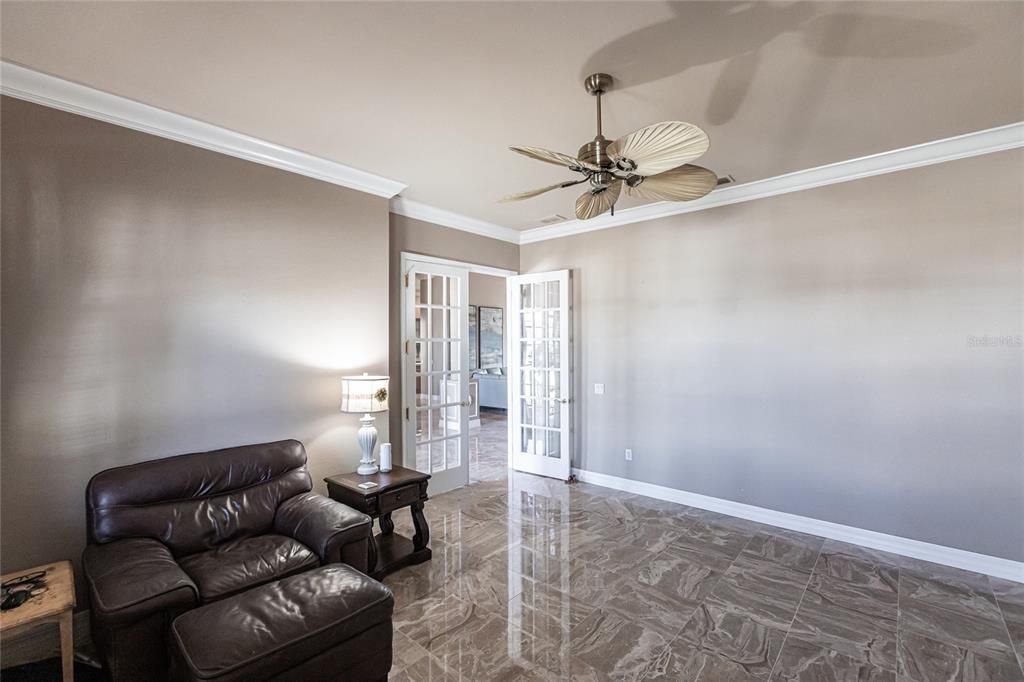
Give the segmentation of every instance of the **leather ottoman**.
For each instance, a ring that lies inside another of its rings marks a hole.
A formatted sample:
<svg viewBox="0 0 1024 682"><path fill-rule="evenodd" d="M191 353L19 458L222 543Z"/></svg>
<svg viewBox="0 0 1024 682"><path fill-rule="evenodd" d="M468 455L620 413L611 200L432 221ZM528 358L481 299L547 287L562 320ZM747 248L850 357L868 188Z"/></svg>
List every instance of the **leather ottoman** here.
<svg viewBox="0 0 1024 682"><path fill-rule="evenodd" d="M323 680L366 682L386 679L391 666L393 594L387 587L345 564L333 564L267 584L187 612L175 619L171 627L171 679L192 681Z"/></svg>

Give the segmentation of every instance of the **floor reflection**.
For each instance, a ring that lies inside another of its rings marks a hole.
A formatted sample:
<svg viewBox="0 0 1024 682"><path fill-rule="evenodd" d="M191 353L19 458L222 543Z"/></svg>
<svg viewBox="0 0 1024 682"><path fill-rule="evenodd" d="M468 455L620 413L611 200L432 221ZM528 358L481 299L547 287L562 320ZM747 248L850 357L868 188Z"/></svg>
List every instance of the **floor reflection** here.
<svg viewBox="0 0 1024 682"><path fill-rule="evenodd" d="M469 483L492 480L504 480L507 475L507 444L508 440L507 421L507 414L505 410L480 408L480 428L470 430L469 447Z"/></svg>
<svg viewBox="0 0 1024 682"><path fill-rule="evenodd" d="M395 626L406 650L396 658L397 669L392 679L442 680L527 679L550 676L549 668L570 667L569 648L556 645L568 641L573 624L583 619L584 605L569 597L572 569L569 558L575 540L590 540L571 523L572 489L565 484L522 474L509 475L503 467L504 478L484 480L430 500L425 508L431 527L433 558L430 562L403 570L384 580L396 594Z"/></svg>

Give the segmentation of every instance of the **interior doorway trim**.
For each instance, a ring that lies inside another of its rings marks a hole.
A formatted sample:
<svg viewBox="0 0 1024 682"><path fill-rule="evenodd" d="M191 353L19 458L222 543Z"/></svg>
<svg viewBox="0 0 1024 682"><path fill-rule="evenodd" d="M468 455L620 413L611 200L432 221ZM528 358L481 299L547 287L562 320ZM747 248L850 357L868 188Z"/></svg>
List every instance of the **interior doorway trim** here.
<svg viewBox="0 0 1024 682"><path fill-rule="evenodd" d="M500 277L506 279L511 276L519 275L518 271L474 263L410 252L402 251L400 255L399 287L403 290L400 300L400 361L402 396L402 408L398 417L401 421L402 466L409 466L408 454L405 450L405 445L408 441L408 430L413 424L404 416L404 404L407 398L405 380L408 371L409 355L407 347L411 332L407 323L408 302L404 292L404 279L413 264L432 264L465 269L469 273L473 273ZM510 351L509 335L505 334L503 341L503 352L507 358Z"/></svg>
<svg viewBox="0 0 1024 682"><path fill-rule="evenodd" d="M402 274L404 275L407 269L406 264L410 262L428 263L456 267L465 268L471 273L481 274L501 277L506 278L506 277L518 275L518 271L510 270L484 265L455 260L403 251L401 254Z"/></svg>

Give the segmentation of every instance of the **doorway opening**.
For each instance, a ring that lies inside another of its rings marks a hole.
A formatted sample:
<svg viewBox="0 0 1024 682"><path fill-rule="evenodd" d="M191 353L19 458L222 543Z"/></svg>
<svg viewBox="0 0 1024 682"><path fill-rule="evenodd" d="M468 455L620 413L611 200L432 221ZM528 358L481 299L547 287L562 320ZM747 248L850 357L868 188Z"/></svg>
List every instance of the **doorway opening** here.
<svg viewBox="0 0 1024 682"><path fill-rule="evenodd" d="M469 292L470 394L477 409L472 412L470 425L469 482L501 480L507 477L508 461L508 365L506 355L507 320L506 301L506 277L472 272L469 275Z"/></svg>
<svg viewBox="0 0 1024 682"><path fill-rule="evenodd" d="M506 279L516 272L403 252L401 260L404 291L402 297L402 458L405 466L431 475L430 491L437 494L475 482L501 480L508 476L508 404L506 316Z"/></svg>
<svg viewBox="0 0 1024 682"><path fill-rule="evenodd" d="M431 489L437 494L473 483L507 479L510 469L565 481L570 479L572 414L570 406L572 381L570 272L566 270L519 275L512 271L403 252L401 259L404 291L402 297L402 452L405 465L431 475Z"/></svg>

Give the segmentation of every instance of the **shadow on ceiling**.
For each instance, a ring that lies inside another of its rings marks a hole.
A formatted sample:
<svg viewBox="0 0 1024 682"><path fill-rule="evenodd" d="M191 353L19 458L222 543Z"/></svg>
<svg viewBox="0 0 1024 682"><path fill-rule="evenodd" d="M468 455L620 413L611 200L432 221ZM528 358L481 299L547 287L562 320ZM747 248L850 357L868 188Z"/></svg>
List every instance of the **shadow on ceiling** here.
<svg viewBox="0 0 1024 682"><path fill-rule="evenodd" d="M855 58L888 60L930 57L957 53L974 42L974 34L965 27L931 19L911 19L867 11L859 12L843 11L843 5L827 3L801 1L786 4L753 2L722 2L668 3L675 13L673 18L632 32L604 46L588 58L580 73L581 80L591 73L606 71L626 86L642 84L680 73L693 66L726 62L709 98L706 121L715 126L731 120L741 106L756 73L762 47L777 37L790 32L799 32L804 49L815 55L830 58ZM926 11L931 3L913 3ZM948 9L949 3L937 3Z"/></svg>

